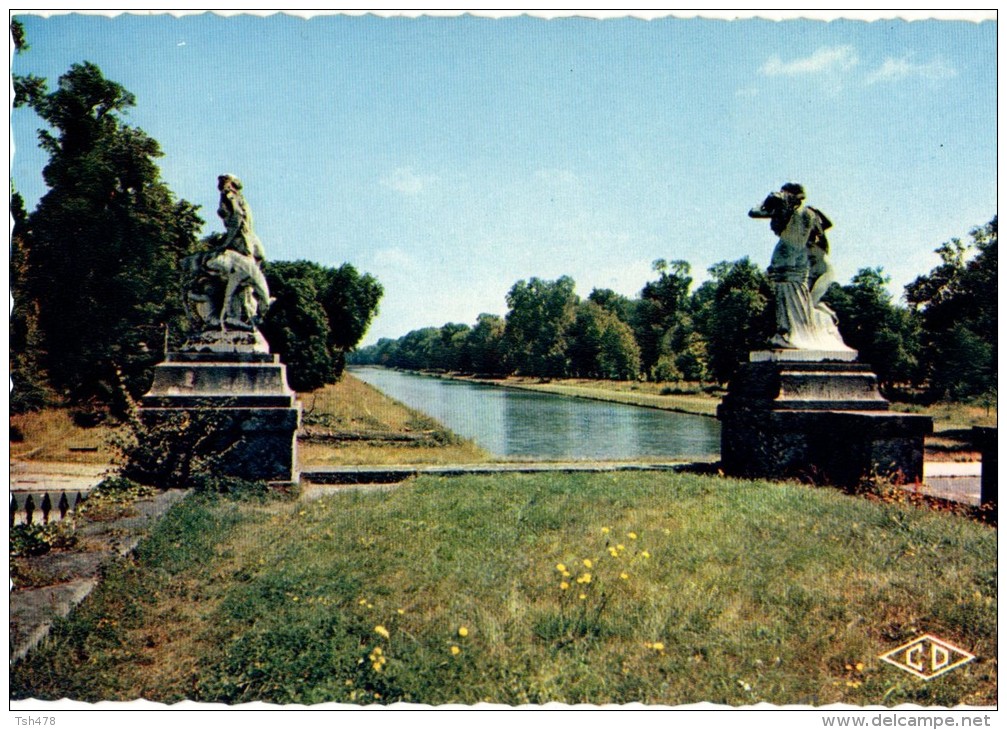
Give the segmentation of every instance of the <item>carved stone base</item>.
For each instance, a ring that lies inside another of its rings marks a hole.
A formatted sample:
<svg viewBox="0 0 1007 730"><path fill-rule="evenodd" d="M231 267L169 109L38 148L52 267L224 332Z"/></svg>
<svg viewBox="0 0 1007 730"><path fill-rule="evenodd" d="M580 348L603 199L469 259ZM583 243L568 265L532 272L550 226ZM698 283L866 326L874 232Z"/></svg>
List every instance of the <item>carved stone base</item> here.
<svg viewBox="0 0 1007 730"><path fill-rule="evenodd" d="M852 349L842 350L816 350L775 348L777 349L753 351L749 353L749 362L822 362L826 361L853 362L857 360L858 352Z"/></svg>
<svg viewBox="0 0 1007 730"><path fill-rule="evenodd" d="M141 418L151 426L181 412L204 417L216 433L211 439L213 451L222 455L221 470L224 475L272 481L297 482L296 433L300 423L301 407L286 380L285 367L276 356L247 347L238 352L193 351L169 353L166 361L155 366L152 387L141 399Z"/></svg>
<svg viewBox="0 0 1007 730"><path fill-rule="evenodd" d="M180 349L180 353L200 352L205 353L222 353L226 354L248 352L269 354L269 344L258 330L249 331L233 330L222 331L215 329L210 329L198 333L191 336Z"/></svg>
<svg viewBox="0 0 1007 730"><path fill-rule="evenodd" d="M886 476L908 483L923 481L924 436L932 432L932 419L926 416L890 413L888 403L879 393L875 376L868 366L856 363L765 361L742 364L717 412L722 425L721 461L724 472L735 476L770 478L798 478L806 481L851 486L870 476Z"/></svg>

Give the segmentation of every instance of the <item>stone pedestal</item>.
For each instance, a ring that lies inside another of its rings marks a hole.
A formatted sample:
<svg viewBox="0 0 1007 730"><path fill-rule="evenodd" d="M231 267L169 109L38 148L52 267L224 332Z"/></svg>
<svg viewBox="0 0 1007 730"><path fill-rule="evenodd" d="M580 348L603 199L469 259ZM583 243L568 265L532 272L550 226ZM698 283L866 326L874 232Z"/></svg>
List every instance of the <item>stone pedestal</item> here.
<svg viewBox="0 0 1007 730"><path fill-rule="evenodd" d="M155 367L152 386L141 400L141 418L150 426L183 411L206 417L213 427L213 450L221 455L221 474L243 478L288 482L297 481L296 432L300 423L301 410L295 394L287 384L285 367L277 356L269 353L259 333L205 333L186 344L181 351L169 353L165 361Z"/></svg>
<svg viewBox="0 0 1007 730"><path fill-rule="evenodd" d="M868 365L829 358L830 353L806 353L804 359L796 350L771 350L751 354L749 362L741 365L717 411L722 424L721 462L725 473L738 476L769 478L795 478L850 487L873 474L907 483L923 481L924 436L932 432L932 419L927 416L892 413L878 389L876 377Z"/></svg>
<svg viewBox="0 0 1007 730"><path fill-rule="evenodd" d="M998 467L997 445L998 441L996 427L973 427L972 432L973 443L980 449L982 462L981 469L981 493L980 502L982 507L989 511L992 520L996 522L998 511L998 481L997 477Z"/></svg>

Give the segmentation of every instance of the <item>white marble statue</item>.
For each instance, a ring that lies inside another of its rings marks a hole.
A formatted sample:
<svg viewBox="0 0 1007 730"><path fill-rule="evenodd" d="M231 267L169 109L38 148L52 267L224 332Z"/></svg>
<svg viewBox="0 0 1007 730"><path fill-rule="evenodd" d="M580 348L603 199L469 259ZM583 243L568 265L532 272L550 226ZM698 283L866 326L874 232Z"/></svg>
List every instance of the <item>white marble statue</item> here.
<svg viewBox="0 0 1007 730"><path fill-rule="evenodd" d="M821 300L834 278L828 258L829 247L825 232L832 224L820 211L804 204L805 193L802 186L788 182L777 192L771 193L761 205L749 211L749 217L770 219L771 228L780 238L773 252L768 274L774 290L776 302L776 333L769 342L773 348L836 352L852 352L839 335L835 313Z"/></svg>
<svg viewBox="0 0 1007 730"><path fill-rule="evenodd" d="M251 211L244 197L240 180L232 175L221 175L218 179L220 198L218 213L225 226L226 232L218 247L184 258L182 264L189 312L195 326L204 330L218 328L222 333L230 330L253 331L271 303L268 286L261 267L265 257L264 248L254 229Z"/></svg>

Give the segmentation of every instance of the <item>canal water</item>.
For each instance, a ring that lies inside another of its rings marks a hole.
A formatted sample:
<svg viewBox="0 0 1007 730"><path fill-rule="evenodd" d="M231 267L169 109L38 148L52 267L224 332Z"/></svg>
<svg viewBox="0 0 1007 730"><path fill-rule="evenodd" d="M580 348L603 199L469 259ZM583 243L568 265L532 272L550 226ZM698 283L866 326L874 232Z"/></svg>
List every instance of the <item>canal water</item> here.
<svg viewBox="0 0 1007 730"><path fill-rule="evenodd" d="M571 460L624 460L640 458L687 459L717 458L720 446L720 428L717 419L645 408L424 376L380 368L352 368L352 374L393 398L433 418L461 436L472 440L495 455L502 457Z"/></svg>

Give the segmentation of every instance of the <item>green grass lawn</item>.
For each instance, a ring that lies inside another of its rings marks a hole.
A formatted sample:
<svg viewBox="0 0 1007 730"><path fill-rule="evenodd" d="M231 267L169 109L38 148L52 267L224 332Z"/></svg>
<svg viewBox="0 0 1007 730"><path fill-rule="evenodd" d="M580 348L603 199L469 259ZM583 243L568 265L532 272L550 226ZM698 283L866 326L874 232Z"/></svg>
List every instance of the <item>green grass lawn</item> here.
<svg viewBox="0 0 1007 730"><path fill-rule="evenodd" d="M309 501L243 501L193 496L171 510L133 557L109 570L102 584L34 653L11 669L11 698L126 700L307 703L581 703L856 704L989 705L997 703L996 531L961 517L903 505L873 502L826 489L682 473L420 478L392 491L349 491ZM879 660L878 655L926 631L977 654L978 660L926 683Z"/></svg>

